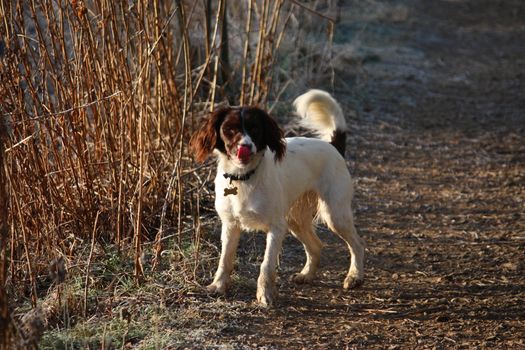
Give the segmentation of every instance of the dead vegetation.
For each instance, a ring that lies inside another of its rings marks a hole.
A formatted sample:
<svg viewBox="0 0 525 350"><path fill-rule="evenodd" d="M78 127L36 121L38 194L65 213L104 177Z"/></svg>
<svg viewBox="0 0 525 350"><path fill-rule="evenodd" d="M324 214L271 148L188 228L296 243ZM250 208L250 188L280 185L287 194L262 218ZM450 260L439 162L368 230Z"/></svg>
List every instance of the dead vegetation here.
<svg viewBox="0 0 525 350"><path fill-rule="evenodd" d="M151 280L152 274L174 268L171 278L182 290L194 284L199 265L204 259L201 216L207 211L199 203L208 203L211 195L206 187L211 173L210 164L196 167L186 149L187 140L197 122L218 103L275 105L281 96L287 95L290 85L306 83L307 78L295 79L300 73L290 67L309 64L313 59L309 50L290 46L281 48L293 35L295 44L308 41L307 35L321 35L330 39L324 28L334 29L330 18L322 18L322 27L302 28L312 20L296 20L302 16L318 16L315 11L307 12L299 3L282 1L254 1L238 2L220 1L118 2L102 0L78 1L31 0L23 2L2 1L0 5L1 121L6 127L2 172L2 215L8 215L4 205L9 203L9 215L1 220L2 244L2 315L7 317L6 295L12 308L28 302L45 320L54 319L52 324L67 327L81 315L88 317L99 310L91 298L98 290L118 286L123 281L112 279L105 281L103 260L133 261L132 266L121 263L126 283L139 284ZM286 49L286 66L274 64L283 54Z"/></svg>

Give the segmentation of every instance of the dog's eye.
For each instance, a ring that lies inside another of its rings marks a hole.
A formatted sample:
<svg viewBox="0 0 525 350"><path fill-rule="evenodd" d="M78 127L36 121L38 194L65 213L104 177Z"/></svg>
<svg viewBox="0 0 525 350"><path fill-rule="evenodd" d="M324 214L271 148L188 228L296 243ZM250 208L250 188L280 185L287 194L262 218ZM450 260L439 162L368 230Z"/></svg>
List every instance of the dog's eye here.
<svg viewBox="0 0 525 350"><path fill-rule="evenodd" d="M255 136L259 134L260 134L260 129L256 126L254 125L250 125L249 127L248 125L246 129L250 135Z"/></svg>
<svg viewBox="0 0 525 350"><path fill-rule="evenodd" d="M228 127L224 127L226 128L223 128L223 134L228 137L232 136L234 132L232 128Z"/></svg>

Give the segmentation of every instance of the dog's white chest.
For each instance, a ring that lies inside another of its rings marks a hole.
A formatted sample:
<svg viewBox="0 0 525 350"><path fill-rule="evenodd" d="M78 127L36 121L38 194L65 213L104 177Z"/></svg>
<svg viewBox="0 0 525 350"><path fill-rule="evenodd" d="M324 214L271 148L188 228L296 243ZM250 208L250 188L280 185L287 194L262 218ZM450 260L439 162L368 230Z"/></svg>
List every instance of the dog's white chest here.
<svg viewBox="0 0 525 350"><path fill-rule="evenodd" d="M216 208L221 217L227 218L227 220L238 222L244 230L262 230L264 231L268 229L268 219L272 215L269 215L268 204L263 199L264 196L257 195L257 191L250 191L249 196L240 187L238 194L225 196L224 196L222 188L221 190L217 189L216 196Z"/></svg>

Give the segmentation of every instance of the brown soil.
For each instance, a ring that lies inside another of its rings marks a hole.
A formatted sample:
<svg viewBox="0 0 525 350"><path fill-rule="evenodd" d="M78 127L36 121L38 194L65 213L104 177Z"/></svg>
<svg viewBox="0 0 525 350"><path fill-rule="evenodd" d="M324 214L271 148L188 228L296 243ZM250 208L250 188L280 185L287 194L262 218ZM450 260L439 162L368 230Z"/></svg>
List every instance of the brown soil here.
<svg viewBox="0 0 525 350"><path fill-rule="evenodd" d="M525 211L525 101L523 97L525 61L525 4L521 1L472 0L377 2L345 1L336 37L335 95L348 113L351 130L347 152L349 167L355 179L357 192L354 204L358 230L367 243L365 285L352 291L344 291L341 286L349 262L346 248L331 234L320 229L320 236L326 243L319 278L313 285L297 286L289 278L302 267L304 256L301 245L292 238L286 240L279 274L280 296L276 307L267 311L255 305L255 282L264 245L264 236L248 234L242 239L234 287L226 297L217 298L204 295L189 295L185 304L197 310L198 319L186 325L189 336L182 348L284 349L423 348L525 348Z"/></svg>

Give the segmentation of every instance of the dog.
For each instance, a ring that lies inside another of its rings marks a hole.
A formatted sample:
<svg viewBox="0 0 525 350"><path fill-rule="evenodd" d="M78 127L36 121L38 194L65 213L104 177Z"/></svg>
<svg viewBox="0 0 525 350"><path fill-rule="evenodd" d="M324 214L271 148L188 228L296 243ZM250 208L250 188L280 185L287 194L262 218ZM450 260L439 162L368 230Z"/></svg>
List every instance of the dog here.
<svg viewBox="0 0 525 350"><path fill-rule="evenodd" d="M255 106L223 107L215 111L205 120L191 138L190 145L198 162L203 162L213 153L218 159L217 174L215 180L215 208L221 220L221 254L214 280L207 288L208 292L224 294L229 286L237 248L242 230L266 231L266 248L257 283L257 301L265 306L271 306L277 298L276 279L276 270L283 240L288 231L303 244L306 255L306 262L302 270L292 278L298 283L311 283L314 279L319 265L322 243L315 232L314 224L318 218L325 222L330 229L346 242L351 256L349 269L343 284L344 289L358 287L363 281L364 246L355 229L351 204L354 190L351 178L344 159L347 127L341 107L330 94L321 90L311 90L295 99L294 104L302 125L316 134L316 138L299 137L283 138L283 132L275 121L263 110Z"/></svg>

